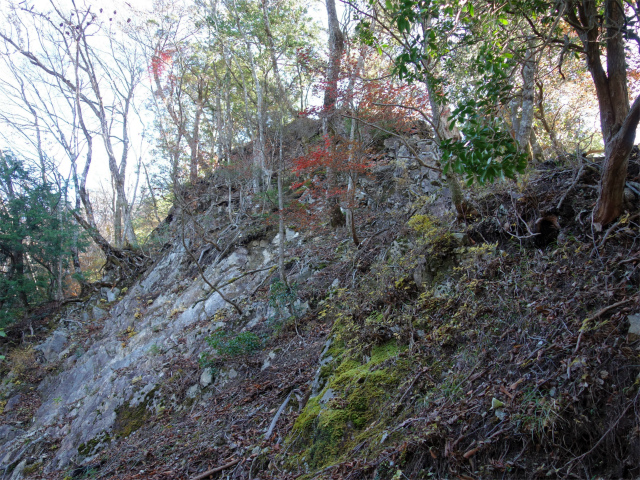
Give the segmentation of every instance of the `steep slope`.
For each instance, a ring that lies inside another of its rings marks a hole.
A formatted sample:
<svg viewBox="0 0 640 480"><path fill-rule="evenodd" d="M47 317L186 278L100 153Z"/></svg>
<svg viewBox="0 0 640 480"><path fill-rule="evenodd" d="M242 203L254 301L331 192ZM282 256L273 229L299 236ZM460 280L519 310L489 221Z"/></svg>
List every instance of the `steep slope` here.
<svg viewBox="0 0 640 480"><path fill-rule="evenodd" d="M636 217L628 216L595 239L586 220L598 178L597 169L578 176L576 169L543 164L520 189L511 183L471 193L474 217L456 224L446 190L428 169L420 168L396 142L387 142L386 156L379 158L370 177L361 179L358 190L360 247L351 244L347 230L310 225L287 231L287 272L294 289L284 290L275 275L277 237L255 201L255 213L236 226L228 224L226 187L216 187L215 176L190 194L189 211L175 207L161 235L168 239L154 264L125 291L105 289L81 307L68 307L36 350L42 364L20 374L15 368L5 377L1 461L6 478L199 478L210 469L214 478L280 479L291 478L522 478L600 475L628 478L636 475L640 450L638 417L634 415L638 399L638 269ZM429 139L412 140L425 157L435 154ZM236 307L227 302L207 284L215 284ZM630 197L629 209L637 209L637 197Z"/></svg>

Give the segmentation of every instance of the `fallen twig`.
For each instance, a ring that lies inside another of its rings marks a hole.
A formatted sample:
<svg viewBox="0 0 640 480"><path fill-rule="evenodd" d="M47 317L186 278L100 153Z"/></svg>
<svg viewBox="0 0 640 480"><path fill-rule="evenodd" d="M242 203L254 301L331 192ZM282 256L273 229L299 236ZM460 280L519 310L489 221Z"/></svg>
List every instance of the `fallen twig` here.
<svg viewBox="0 0 640 480"><path fill-rule="evenodd" d="M429 379L435 383L435 380L426 372L428 372L428 368L423 368L413 379L410 384L407 388L402 396L398 401L398 405L399 403L400 405L405 397L413 387L416 382L422 375L426 374L429 378Z"/></svg>
<svg viewBox="0 0 640 480"><path fill-rule="evenodd" d="M632 402L631 400L628 404L617 419L602 436L593 446L590 450L566 463L562 468L565 468L577 461L581 460L591 454L613 430L624 416L631 406L635 404L638 398L638 393Z"/></svg>
<svg viewBox="0 0 640 480"><path fill-rule="evenodd" d="M597 312L592 316L586 319L585 322L589 322L595 320L611 310L623 305L624 305L634 300L634 298L629 298L631 299L628 299L617 302L602 309Z"/></svg>
<svg viewBox="0 0 640 480"><path fill-rule="evenodd" d="M242 460L240 459L236 459L224 465L215 468L205 472L197 476L192 478L192 480L201 480L206 478L214 474L215 473L222 471L231 467L237 464Z"/></svg>
<svg viewBox="0 0 640 480"><path fill-rule="evenodd" d="M622 224L622 222L627 223L639 217L640 217L640 214L636 214L627 218L622 218L613 224L605 233L602 240L597 248L601 250L609 236L618 226Z"/></svg>
<svg viewBox="0 0 640 480"><path fill-rule="evenodd" d="M269 439L276 425L279 418L286 407L294 391L291 391L288 395L285 400L276 413L266 433L265 439Z"/></svg>
<svg viewBox="0 0 640 480"><path fill-rule="evenodd" d="M588 323L598 318L611 310L626 304L632 301L634 299L626 299L608 306L602 309L597 312L592 316L587 318L583 323L584 324ZM576 342L576 346L573 353L577 353L578 349L579 349L583 333L584 333L584 329L581 329Z"/></svg>
<svg viewBox="0 0 640 480"><path fill-rule="evenodd" d="M557 205L556 209L559 211L568 195L575 187L582 177L584 173L584 165L581 165L580 169L579 169L573 182L572 183L562 196L560 200Z"/></svg>

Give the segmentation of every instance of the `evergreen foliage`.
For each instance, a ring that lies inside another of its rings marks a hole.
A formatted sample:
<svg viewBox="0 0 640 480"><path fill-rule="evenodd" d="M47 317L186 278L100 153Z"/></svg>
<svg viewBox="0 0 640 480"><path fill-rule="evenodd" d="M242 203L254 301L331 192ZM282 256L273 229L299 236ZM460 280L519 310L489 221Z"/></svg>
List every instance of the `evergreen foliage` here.
<svg viewBox="0 0 640 480"><path fill-rule="evenodd" d="M77 237L78 229L65 205L62 190L32 168L23 160L8 152L0 153L0 328L15 320L30 306L54 298L54 293L62 279L59 270L66 271L72 244Z"/></svg>

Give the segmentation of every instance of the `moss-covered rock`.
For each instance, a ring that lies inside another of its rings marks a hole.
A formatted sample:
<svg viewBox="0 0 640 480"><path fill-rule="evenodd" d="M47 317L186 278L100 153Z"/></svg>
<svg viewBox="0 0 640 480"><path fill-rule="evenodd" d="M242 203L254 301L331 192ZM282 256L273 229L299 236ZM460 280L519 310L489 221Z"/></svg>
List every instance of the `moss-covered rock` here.
<svg viewBox="0 0 640 480"><path fill-rule="evenodd" d="M393 395L403 376L401 372L408 369L407 360L398 356L405 347L400 347L394 340L373 348L370 355L364 363L352 357L346 357L336 350L332 353L340 355L333 364L326 365L327 372L332 372L322 392L317 396L310 399L296 421L289 441L293 443L293 448L298 450L299 455L289 461L306 463L310 468L316 469L333 463L348 455L350 450L360 443L363 434L369 437L384 429L384 419L378 417L384 403L391 403Z"/></svg>
<svg viewBox="0 0 640 480"><path fill-rule="evenodd" d="M133 405L129 402L126 402L115 410L116 414L116 419L113 428L114 435L117 437L127 437L145 424L145 423L152 414L151 408L153 399L158 388L154 388L147 393L139 403Z"/></svg>
<svg viewBox="0 0 640 480"><path fill-rule="evenodd" d="M93 455L98 451L100 446L108 444L111 440L111 436L106 432L103 432L87 442L83 443L78 446L78 453L83 456L87 457Z"/></svg>

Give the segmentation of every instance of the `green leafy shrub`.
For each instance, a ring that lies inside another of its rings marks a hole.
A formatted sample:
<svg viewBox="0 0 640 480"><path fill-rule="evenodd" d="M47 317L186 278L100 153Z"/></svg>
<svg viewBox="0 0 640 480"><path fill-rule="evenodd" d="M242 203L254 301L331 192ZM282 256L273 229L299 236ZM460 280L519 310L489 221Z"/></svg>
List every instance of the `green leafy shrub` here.
<svg viewBox="0 0 640 480"><path fill-rule="evenodd" d="M269 305L276 309L278 315L281 319L293 316L297 318L297 313L295 310L294 303L297 298L298 287L295 282L288 285L280 280L276 280L270 285Z"/></svg>
<svg viewBox="0 0 640 480"><path fill-rule="evenodd" d="M262 340L256 334L249 332L243 332L236 334L223 330L217 330L205 339L211 347L216 350L219 356L227 358L233 358L238 356L251 354L259 350L262 346Z"/></svg>

